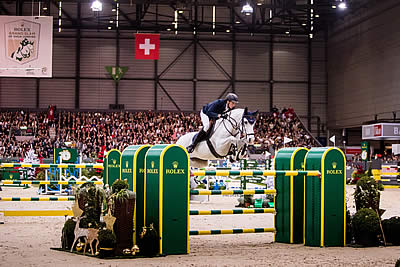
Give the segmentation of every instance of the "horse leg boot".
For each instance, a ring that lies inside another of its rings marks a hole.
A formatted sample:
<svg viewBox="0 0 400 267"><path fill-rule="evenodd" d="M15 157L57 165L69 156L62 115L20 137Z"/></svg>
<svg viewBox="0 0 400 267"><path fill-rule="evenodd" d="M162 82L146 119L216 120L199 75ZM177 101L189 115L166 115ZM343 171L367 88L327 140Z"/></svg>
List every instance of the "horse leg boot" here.
<svg viewBox="0 0 400 267"><path fill-rule="evenodd" d="M194 139L191 145L187 147L187 149L188 153L192 153L199 142L201 142L207 135L207 134L203 129L201 130L200 130L196 137Z"/></svg>

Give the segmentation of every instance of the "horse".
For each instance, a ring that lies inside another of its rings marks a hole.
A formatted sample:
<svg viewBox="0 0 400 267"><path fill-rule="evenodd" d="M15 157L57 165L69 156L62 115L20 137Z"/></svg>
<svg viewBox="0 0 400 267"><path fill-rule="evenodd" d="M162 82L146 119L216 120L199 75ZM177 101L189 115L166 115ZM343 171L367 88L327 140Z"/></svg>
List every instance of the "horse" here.
<svg viewBox="0 0 400 267"><path fill-rule="evenodd" d="M208 167L208 160L213 160L225 158L228 156L234 156L235 161L245 156L247 144L254 142L254 131L255 117L258 111L254 112L250 112L246 109L236 108L226 113L216 121L213 129L208 138L212 146L211 151L206 139L202 141L196 146L194 151L189 154L191 167L197 168ZM193 137L198 133L196 132L192 132L184 135L179 138L176 143L184 147L188 147L192 142Z"/></svg>
<svg viewBox="0 0 400 267"><path fill-rule="evenodd" d="M26 38L20 42L19 46L16 51L15 51L11 54L11 58L21 61L25 58L29 58L33 52L34 48L34 42L32 41L30 41Z"/></svg>

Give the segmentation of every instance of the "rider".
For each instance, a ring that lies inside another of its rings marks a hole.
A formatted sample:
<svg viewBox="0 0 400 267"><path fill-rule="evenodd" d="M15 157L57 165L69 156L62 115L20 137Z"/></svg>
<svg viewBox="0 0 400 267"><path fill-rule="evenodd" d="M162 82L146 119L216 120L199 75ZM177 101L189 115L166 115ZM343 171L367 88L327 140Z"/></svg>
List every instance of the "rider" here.
<svg viewBox="0 0 400 267"><path fill-rule="evenodd" d="M235 108L238 101L238 97L235 93L230 93L223 99L219 99L212 102L204 106L203 107L200 113L200 115L203 127L202 128L192 142L193 143L189 146L187 148L188 153L192 153L198 143L204 139L216 120L223 116L223 114Z"/></svg>

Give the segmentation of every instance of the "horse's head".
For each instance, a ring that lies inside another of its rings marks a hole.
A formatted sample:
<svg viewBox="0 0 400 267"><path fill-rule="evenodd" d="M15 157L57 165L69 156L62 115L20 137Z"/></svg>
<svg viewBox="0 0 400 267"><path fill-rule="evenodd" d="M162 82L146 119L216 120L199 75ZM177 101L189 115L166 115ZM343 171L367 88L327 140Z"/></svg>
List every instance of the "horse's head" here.
<svg viewBox="0 0 400 267"><path fill-rule="evenodd" d="M259 111L251 112L247 110L249 109L245 108L243 115L242 121L243 127L242 131L246 138L248 143L252 144L254 141L255 140L254 127L256 119L256 116L258 112Z"/></svg>
<svg viewBox="0 0 400 267"><path fill-rule="evenodd" d="M26 58L30 57L30 54L33 52L34 46L33 47L34 42L32 41L30 41L25 38L20 44L20 52L23 57Z"/></svg>

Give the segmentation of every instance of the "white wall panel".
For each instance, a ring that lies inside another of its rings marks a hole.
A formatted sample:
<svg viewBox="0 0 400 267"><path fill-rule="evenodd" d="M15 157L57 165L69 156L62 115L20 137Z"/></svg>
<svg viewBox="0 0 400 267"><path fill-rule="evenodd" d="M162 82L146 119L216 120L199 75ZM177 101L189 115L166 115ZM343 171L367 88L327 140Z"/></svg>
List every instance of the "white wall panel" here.
<svg viewBox="0 0 400 267"><path fill-rule="evenodd" d="M284 107L288 108L289 107L293 107L298 116L304 115L303 116L307 115L307 84L284 84L278 83L280 84L274 84L273 95L273 102L276 107L280 109Z"/></svg>
<svg viewBox="0 0 400 267"><path fill-rule="evenodd" d="M307 44L297 44L275 43L274 46L273 58L274 66L274 80L283 81L307 81Z"/></svg>
<svg viewBox="0 0 400 267"><path fill-rule="evenodd" d="M5 108L36 108L36 79L14 78L0 78L0 107Z"/></svg>
<svg viewBox="0 0 400 267"><path fill-rule="evenodd" d="M374 119L375 114L384 113L381 118L390 118L392 111L400 110L400 105L398 101L400 94L399 88L400 84L400 31L397 26L400 22L400 7L398 6L382 12L375 12L377 16L371 16L368 20L364 21L336 34L329 39L328 46L329 53L328 58L329 87L328 94L328 119L330 128L342 128L362 125L365 121ZM375 8L379 9L379 4Z"/></svg>
<svg viewBox="0 0 400 267"><path fill-rule="evenodd" d="M168 65L174 61L177 57L192 41L161 40L160 43L159 57L158 66L158 74L162 73ZM185 51L185 52L162 77L163 78L193 78L193 45Z"/></svg>
<svg viewBox="0 0 400 267"><path fill-rule="evenodd" d="M232 46L231 42L222 42L202 41L201 43L207 51L222 67L229 75L232 75ZM219 79L224 80L229 79L224 73L224 72L217 67L210 58L203 48L198 45L197 48L198 55L197 62L197 75L199 79Z"/></svg>
<svg viewBox="0 0 400 267"><path fill-rule="evenodd" d="M325 62L323 61L312 61L311 79L312 83L318 83L318 84L322 83L326 83L326 69Z"/></svg>
<svg viewBox="0 0 400 267"><path fill-rule="evenodd" d="M197 84L197 88L196 92L197 96L196 107L196 111L200 111L202 107L206 104L219 98L226 88L228 87L229 83L227 82L198 82ZM231 89L228 89L227 92L231 92ZM221 96L224 97L225 95Z"/></svg>
<svg viewBox="0 0 400 267"><path fill-rule="evenodd" d="M312 56L313 60L317 60L322 61L326 59L325 50L326 50L325 46L325 42L322 40L320 41L318 41L312 42Z"/></svg>
<svg viewBox="0 0 400 267"><path fill-rule="evenodd" d="M193 82L169 81L161 81L162 85L165 89L182 111L188 111L193 110ZM175 106L164 92L159 85L158 92L158 110L178 110Z"/></svg>
<svg viewBox="0 0 400 267"><path fill-rule="evenodd" d="M46 108L50 105L55 105L59 108L65 108L70 109L75 108L75 79L40 79L39 103L39 108Z"/></svg>
<svg viewBox="0 0 400 267"><path fill-rule="evenodd" d="M110 104L115 104L115 82L112 80L101 80L81 79L80 84L80 109L108 109Z"/></svg>
<svg viewBox="0 0 400 267"><path fill-rule="evenodd" d="M123 77L127 78L154 78L154 60L139 60L135 59L134 55L135 45L135 41L132 37L132 39L120 39L120 66L130 67Z"/></svg>
<svg viewBox="0 0 400 267"><path fill-rule="evenodd" d="M265 111L269 111L270 107L270 89L269 84L265 83L254 83L256 82L251 83L238 82L236 85L236 92L239 98L239 105L242 107L247 107L251 110L257 110L265 112Z"/></svg>
<svg viewBox="0 0 400 267"><path fill-rule="evenodd" d="M103 78L109 77L109 75L105 69L105 66L116 66L116 41L109 39L82 39L81 42L81 77L86 78L84 77L96 78L94 77Z"/></svg>
<svg viewBox="0 0 400 267"><path fill-rule="evenodd" d="M54 38L53 43L53 77L75 77L75 63L76 53L75 55L76 47L76 42L74 38Z"/></svg>
<svg viewBox="0 0 400 267"><path fill-rule="evenodd" d="M154 81L146 81L124 80L119 81L119 104L125 104L125 109L136 110L145 110L154 109Z"/></svg>
<svg viewBox="0 0 400 267"><path fill-rule="evenodd" d="M322 123L326 124L327 118L326 119L327 107L327 97L326 99L327 93L327 86L322 84L318 84L318 85L314 84L313 86L312 84L312 97L311 112L312 116L319 116L321 120Z"/></svg>
<svg viewBox="0 0 400 267"><path fill-rule="evenodd" d="M237 64L236 69L236 75L237 79L242 80L269 80L270 67L269 60L269 43L263 43L239 42L235 45L237 46L236 60Z"/></svg>

